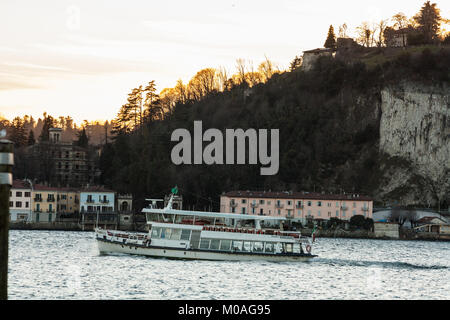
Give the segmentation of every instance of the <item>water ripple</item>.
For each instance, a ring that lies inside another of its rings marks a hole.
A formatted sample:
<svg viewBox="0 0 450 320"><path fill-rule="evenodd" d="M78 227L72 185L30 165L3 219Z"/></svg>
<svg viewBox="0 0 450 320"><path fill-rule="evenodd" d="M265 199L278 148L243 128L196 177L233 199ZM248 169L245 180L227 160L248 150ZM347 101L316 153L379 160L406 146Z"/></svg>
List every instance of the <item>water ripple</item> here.
<svg viewBox="0 0 450 320"><path fill-rule="evenodd" d="M326 299L450 299L450 247L448 243L442 242L362 240L356 239L319 239L313 251L320 256L307 263L237 262L224 262L159 259L121 254L100 256L92 232L26 231L14 231L10 231L9 285L9 299L16 299L190 299L233 299L237 300L258 299L280 299L293 300Z"/></svg>

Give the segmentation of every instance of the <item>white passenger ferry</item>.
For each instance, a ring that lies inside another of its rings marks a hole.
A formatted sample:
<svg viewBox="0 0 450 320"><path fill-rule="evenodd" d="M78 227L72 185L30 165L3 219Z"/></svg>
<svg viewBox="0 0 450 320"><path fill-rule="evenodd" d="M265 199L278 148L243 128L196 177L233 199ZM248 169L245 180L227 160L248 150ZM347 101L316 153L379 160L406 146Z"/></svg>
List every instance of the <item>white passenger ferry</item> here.
<svg viewBox="0 0 450 320"><path fill-rule="evenodd" d="M317 257L311 253L312 244L307 237L302 237L300 232L292 231L283 231L279 228L273 228L275 222L281 228L281 223L285 218L224 213L177 210L172 209L173 193L166 207L162 209L157 209L155 203L142 210L145 214L149 229L148 233L129 232L113 230L95 229L98 247L101 254L120 253L181 259L219 260L232 261L253 260L276 261L302 261Z"/></svg>

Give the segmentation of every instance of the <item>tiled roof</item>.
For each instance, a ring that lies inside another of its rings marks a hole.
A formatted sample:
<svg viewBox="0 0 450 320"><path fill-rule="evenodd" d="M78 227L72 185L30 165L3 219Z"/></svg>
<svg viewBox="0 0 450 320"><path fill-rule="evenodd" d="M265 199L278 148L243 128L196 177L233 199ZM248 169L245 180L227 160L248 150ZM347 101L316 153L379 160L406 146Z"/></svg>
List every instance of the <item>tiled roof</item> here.
<svg viewBox="0 0 450 320"><path fill-rule="evenodd" d="M231 191L224 194L222 196L232 197L255 198L263 198L286 199L296 199L319 200L342 200L365 201L372 201L373 199L367 196L360 195L356 194L324 194L320 193L298 192L292 192L288 191L282 192L251 191L250 191Z"/></svg>
<svg viewBox="0 0 450 320"><path fill-rule="evenodd" d="M15 179L13 182L12 188L15 189L32 189L27 181Z"/></svg>
<svg viewBox="0 0 450 320"><path fill-rule="evenodd" d="M432 220L437 219L443 221L441 222L446 222L444 221L438 217L432 216L426 216L421 218L416 222L421 223L431 223Z"/></svg>
<svg viewBox="0 0 450 320"><path fill-rule="evenodd" d="M79 191L82 192L100 192L111 193L115 193L115 191L107 189L106 189L102 186L90 186L88 187L80 188Z"/></svg>
<svg viewBox="0 0 450 320"><path fill-rule="evenodd" d="M33 187L34 190L39 191L56 191L60 190L60 188L47 186L45 185L37 184L36 183Z"/></svg>

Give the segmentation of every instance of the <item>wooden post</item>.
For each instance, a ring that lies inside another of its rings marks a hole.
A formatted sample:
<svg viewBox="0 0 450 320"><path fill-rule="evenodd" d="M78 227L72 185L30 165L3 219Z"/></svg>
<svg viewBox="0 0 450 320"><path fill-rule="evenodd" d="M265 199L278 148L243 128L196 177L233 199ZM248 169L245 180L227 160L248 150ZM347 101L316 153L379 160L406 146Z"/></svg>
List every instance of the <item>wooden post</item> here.
<svg viewBox="0 0 450 320"><path fill-rule="evenodd" d="M7 300L7 288L8 266L8 243L9 221L9 195L12 184L12 167L14 162L13 153L13 144L10 140L0 139L0 300ZM4 129L0 134L0 138L6 135Z"/></svg>

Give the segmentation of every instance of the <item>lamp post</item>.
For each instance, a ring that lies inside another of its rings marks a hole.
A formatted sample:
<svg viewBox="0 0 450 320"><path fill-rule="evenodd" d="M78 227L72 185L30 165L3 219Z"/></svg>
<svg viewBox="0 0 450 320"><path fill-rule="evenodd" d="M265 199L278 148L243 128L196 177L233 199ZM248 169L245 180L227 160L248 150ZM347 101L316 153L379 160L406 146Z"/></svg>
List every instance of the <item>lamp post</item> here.
<svg viewBox="0 0 450 320"><path fill-rule="evenodd" d="M7 287L8 265L8 243L9 221L9 196L12 183L12 167L14 163L13 150L13 143L10 141L3 138L6 136L6 131L2 130L0 133L0 300L7 300Z"/></svg>

